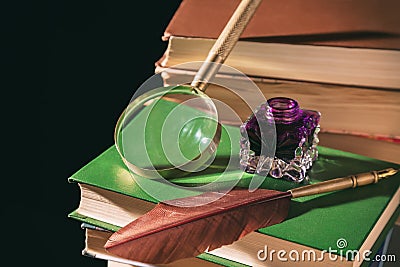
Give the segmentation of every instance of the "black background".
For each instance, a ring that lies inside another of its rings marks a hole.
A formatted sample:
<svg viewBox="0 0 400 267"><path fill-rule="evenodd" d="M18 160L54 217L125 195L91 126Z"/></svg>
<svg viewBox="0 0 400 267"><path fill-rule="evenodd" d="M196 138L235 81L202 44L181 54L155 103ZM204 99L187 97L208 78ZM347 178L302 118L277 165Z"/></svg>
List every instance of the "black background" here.
<svg viewBox="0 0 400 267"><path fill-rule="evenodd" d="M67 178L113 144L113 130L118 117L128 103L136 88L154 73L154 62L162 56L167 44L160 39L180 1L121 1L117 0L95 1L82 0L78 1L55 0L45 3L38 1L10 1L0 4L1 34L2 38L1 60L4 65L2 84L3 130L6 161L3 165L1 218L3 247L3 260L9 258L18 266L23 264L53 266L107 266L104 261L90 259L80 255L84 245L84 235L79 223L66 216L79 205L79 186L67 183Z"/></svg>

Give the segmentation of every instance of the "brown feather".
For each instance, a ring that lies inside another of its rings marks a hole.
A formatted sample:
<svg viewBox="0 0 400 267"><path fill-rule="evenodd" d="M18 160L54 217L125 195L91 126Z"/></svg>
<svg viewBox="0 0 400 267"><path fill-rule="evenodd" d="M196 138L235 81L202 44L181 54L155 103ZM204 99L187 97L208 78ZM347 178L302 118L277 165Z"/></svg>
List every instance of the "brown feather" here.
<svg viewBox="0 0 400 267"><path fill-rule="evenodd" d="M177 207L174 202L184 202L186 206L191 203L196 204L200 198L207 197L214 193L206 193L199 196L179 199L165 203L159 203L149 212L130 223L112 235L104 247L111 253L131 260L156 264L168 263L179 259L196 256L206 251L210 251L219 247L230 244L249 233L260 228L279 223L286 218L288 211L291 197L291 193L261 189L251 192L244 189L235 189L216 201L206 205L192 207Z"/></svg>

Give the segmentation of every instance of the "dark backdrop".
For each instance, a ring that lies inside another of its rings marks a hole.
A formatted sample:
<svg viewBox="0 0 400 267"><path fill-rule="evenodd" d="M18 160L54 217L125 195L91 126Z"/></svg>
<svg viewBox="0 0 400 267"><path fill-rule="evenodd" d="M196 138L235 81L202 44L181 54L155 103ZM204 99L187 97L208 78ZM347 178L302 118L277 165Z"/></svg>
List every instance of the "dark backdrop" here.
<svg viewBox="0 0 400 267"><path fill-rule="evenodd" d="M118 117L128 103L136 88L154 73L154 62L161 57L167 45L160 38L180 1L155 1L83 0L75 1L57 0L45 2L21 0L0 4L1 32L3 41L2 62L6 67L2 101L4 106L10 103L2 117L3 125L4 143L7 147L5 170L3 179L1 213L3 245L7 248L6 255L12 258L16 265L25 264L53 266L106 266L104 261L89 259L80 255L84 242L84 234L78 222L67 218L67 214L75 209L79 202L79 186L67 183L67 178L107 148L113 144L113 130Z"/></svg>

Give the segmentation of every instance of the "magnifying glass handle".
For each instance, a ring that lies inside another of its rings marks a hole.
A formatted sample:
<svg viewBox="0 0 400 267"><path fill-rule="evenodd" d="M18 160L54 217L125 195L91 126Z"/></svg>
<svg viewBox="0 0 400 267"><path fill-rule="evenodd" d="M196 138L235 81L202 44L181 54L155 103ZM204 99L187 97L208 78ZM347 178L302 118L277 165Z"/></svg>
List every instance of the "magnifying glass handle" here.
<svg viewBox="0 0 400 267"><path fill-rule="evenodd" d="M212 80L222 64L223 64L237 42L240 36L255 12L262 0L242 0L211 49L206 59L201 66L196 74L194 79L191 84L191 86L204 92L206 90L208 83ZM213 64L218 63L220 64Z"/></svg>

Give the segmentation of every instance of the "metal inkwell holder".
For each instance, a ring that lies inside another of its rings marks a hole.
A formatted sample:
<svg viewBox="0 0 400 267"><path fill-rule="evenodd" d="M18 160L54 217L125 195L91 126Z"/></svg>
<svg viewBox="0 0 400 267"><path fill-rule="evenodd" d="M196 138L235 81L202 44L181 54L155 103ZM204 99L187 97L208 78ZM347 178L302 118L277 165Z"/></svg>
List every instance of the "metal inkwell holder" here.
<svg viewBox="0 0 400 267"><path fill-rule="evenodd" d="M215 77L239 38L261 1L262 0L243 0L237 8L189 85L180 85L153 89L134 98L120 117L116 125L114 136L116 147L125 164L131 172L140 176L168 183L168 179L185 176L190 173L204 170L215 159L216 151L220 144L222 128L216 104L205 92L208 85ZM269 173L272 177L288 179L300 183L304 178L308 169L317 155L316 149L319 117L318 113L301 110L296 101L284 98L270 99L256 108L265 97L254 97L253 101L258 101L258 105L251 105L254 111L250 117L240 128L242 138L237 143L238 169L264 177ZM143 190L147 183L146 179L139 179ZM211 185L200 190L214 190ZM260 179L253 187L257 188L261 183ZM158 199L163 201L163 191ZM154 188L149 185L149 190Z"/></svg>

